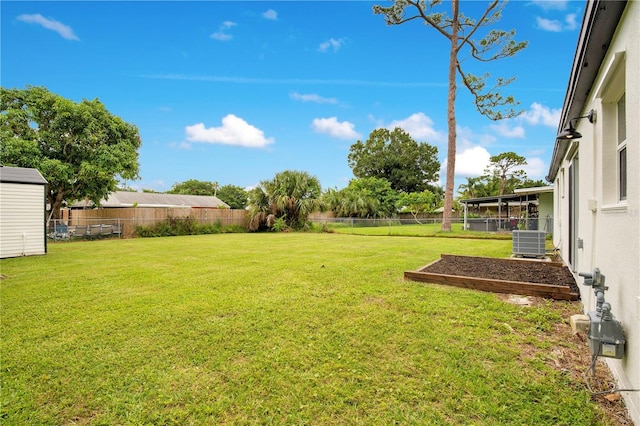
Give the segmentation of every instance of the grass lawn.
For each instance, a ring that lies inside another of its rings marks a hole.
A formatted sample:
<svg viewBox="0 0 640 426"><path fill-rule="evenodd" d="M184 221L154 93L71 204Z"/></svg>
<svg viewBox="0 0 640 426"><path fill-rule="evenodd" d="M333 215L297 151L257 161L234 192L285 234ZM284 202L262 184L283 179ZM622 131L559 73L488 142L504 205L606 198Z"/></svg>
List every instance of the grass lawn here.
<svg viewBox="0 0 640 426"><path fill-rule="evenodd" d="M327 222L326 225L318 222L313 226L317 229L322 229L323 225L331 232L346 234L377 236L430 236L471 239L471 238L512 240L512 234L509 232L484 232L463 230L463 223L453 223L451 232L441 232L441 223L426 222L421 224L392 221L378 220L374 226L365 220L359 221L355 220L354 223L346 222Z"/></svg>
<svg viewBox="0 0 640 426"><path fill-rule="evenodd" d="M441 253L503 257L510 255L511 241L449 238L374 237L331 233L262 233L75 242L50 244L48 255L1 260L1 424L450 424L585 425L606 424L604 416L580 379L553 368L555 349L576 344L556 337L554 327L566 326L567 314L581 311L578 303L550 302L530 308L505 303L495 294L403 281L403 270L413 270L438 258Z"/></svg>

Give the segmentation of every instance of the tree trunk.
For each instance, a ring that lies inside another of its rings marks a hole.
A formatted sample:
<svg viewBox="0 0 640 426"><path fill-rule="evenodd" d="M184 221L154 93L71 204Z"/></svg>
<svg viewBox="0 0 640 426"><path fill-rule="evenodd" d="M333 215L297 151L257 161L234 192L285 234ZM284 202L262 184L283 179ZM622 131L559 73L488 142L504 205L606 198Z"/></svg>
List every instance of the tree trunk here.
<svg viewBox="0 0 640 426"><path fill-rule="evenodd" d="M452 21L450 43L451 41L449 67L449 75L448 106L447 110L448 132L448 144L447 165L445 191L443 218L441 230L447 232L451 231L451 222L453 203L453 194L455 182L456 131L455 103L456 97L456 73L459 25L458 16L458 4L459 0L452 0Z"/></svg>
<svg viewBox="0 0 640 426"><path fill-rule="evenodd" d="M56 193L50 193L48 196L49 201L52 213L52 219L57 220L62 218L61 214L61 210L64 199L64 193L60 191Z"/></svg>

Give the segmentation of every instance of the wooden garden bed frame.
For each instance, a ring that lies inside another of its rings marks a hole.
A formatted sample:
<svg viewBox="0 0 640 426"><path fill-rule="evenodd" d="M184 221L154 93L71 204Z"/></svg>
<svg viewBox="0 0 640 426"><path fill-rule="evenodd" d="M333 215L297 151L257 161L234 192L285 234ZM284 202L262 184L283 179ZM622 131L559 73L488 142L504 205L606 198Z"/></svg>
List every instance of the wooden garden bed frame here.
<svg viewBox="0 0 640 426"><path fill-rule="evenodd" d="M441 260L439 259L431 263L420 268L416 271L405 271L404 276L405 280L429 283L433 283L492 292L533 296L556 299L557 300L579 300L579 294L572 292L570 287L565 285L557 285L483 278L478 278L466 276L441 274L437 273L424 272L426 268ZM517 262L530 262L533 260L501 259L490 259L494 261ZM562 267L562 264L550 265L551 266ZM443 258L448 255L442 255Z"/></svg>

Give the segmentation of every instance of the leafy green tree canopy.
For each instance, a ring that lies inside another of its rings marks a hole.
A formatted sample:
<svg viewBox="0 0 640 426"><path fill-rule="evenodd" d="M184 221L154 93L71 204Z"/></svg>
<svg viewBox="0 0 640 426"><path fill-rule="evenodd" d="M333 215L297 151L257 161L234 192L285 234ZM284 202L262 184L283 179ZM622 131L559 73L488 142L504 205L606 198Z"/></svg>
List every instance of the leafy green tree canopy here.
<svg viewBox="0 0 640 426"><path fill-rule="evenodd" d="M485 169L485 174L478 177L467 177L467 182L460 185L458 189L458 193L462 199L478 198L508 194L514 193L515 189L547 186L542 180L532 180L528 178L525 171L519 167L527 164L526 159L512 152L506 152L490 157L490 165Z"/></svg>
<svg viewBox="0 0 640 426"><path fill-rule="evenodd" d="M526 172L519 167L526 165L527 163L525 158L513 152L504 152L490 157L490 165L484 170L489 179L496 178L500 183L498 195L504 195L508 182L511 180L515 185L526 178Z"/></svg>
<svg viewBox="0 0 640 426"><path fill-rule="evenodd" d="M197 195L204 196L215 196L217 191L218 186L218 182L203 181L192 179L186 181L174 184L172 187L167 193L174 194Z"/></svg>
<svg viewBox="0 0 640 426"><path fill-rule="evenodd" d="M217 196L219 198L227 204L233 209L245 209L247 205L248 199L248 192L242 188L238 186L232 185L223 185L218 189Z"/></svg>
<svg viewBox="0 0 640 426"><path fill-rule="evenodd" d="M273 228L278 223L278 229L289 228L296 230L302 229L306 226L308 215L312 212L318 210L320 206L321 187L319 179L305 172L288 170L276 174L272 180L261 181L258 186L249 192L249 230L254 231L265 228Z"/></svg>
<svg viewBox="0 0 640 426"><path fill-rule="evenodd" d="M367 178L352 179L347 187L340 190L330 189L325 192L322 197L325 207L333 211L336 217L390 217L396 214L395 203L398 197L398 192L391 188L390 184L386 179L371 177Z"/></svg>
<svg viewBox="0 0 640 426"><path fill-rule="evenodd" d="M405 192L419 192L428 188L430 183L438 180L438 175L440 164L437 158L437 148L426 143L418 143L406 132L400 128L396 128L392 131L382 128L373 131L365 142L358 141L350 147L348 162L356 178L381 178L387 180L394 190Z"/></svg>
<svg viewBox="0 0 640 426"><path fill-rule="evenodd" d="M138 153L141 143L137 127L110 113L99 100L85 100L77 103L50 92L44 87L29 87L23 90L0 88L0 159L6 165L37 168L48 182L47 200L51 206L54 218L60 218L60 210L64 202L68 203L87 198L97 205L112 192L117 189L118 179L137 179L139 170Z"/></svg>
<svg viewBox="0 0 640 426"><path fill-rule="evenodd" d="M437 206L437 196L428 190L420 192L408 193L402 193L397 201L397 209L407 211L413 215L415 221L419 223L418 215L422 213L431 213Z"/></svg>

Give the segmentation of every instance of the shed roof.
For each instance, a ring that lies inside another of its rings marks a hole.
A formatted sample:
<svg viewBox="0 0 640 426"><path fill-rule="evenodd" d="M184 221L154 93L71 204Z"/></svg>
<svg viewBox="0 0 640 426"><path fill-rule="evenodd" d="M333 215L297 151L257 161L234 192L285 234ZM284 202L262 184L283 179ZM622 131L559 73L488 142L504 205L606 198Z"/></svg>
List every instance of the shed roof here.
<svg viewBox="0 0 640 426"><path fill-rule="evenodd" d="M31 168L13 167L0 165L0 182L8 183L29 184L45 185L48 183L37 169Z"/></svg>
<svg viewBox="0 0 640 426"><path fill-rule="evenodd" d="M211 196L206 196L175 194L153 193L139 192L117 191L110 194L107 199L101 201L101 207L107 208L140 207L182 207L205 208L229 208L229 206L217 197ZM93 207L93 203L85 200L74 203L71 208L76 208Z"/></svg>

